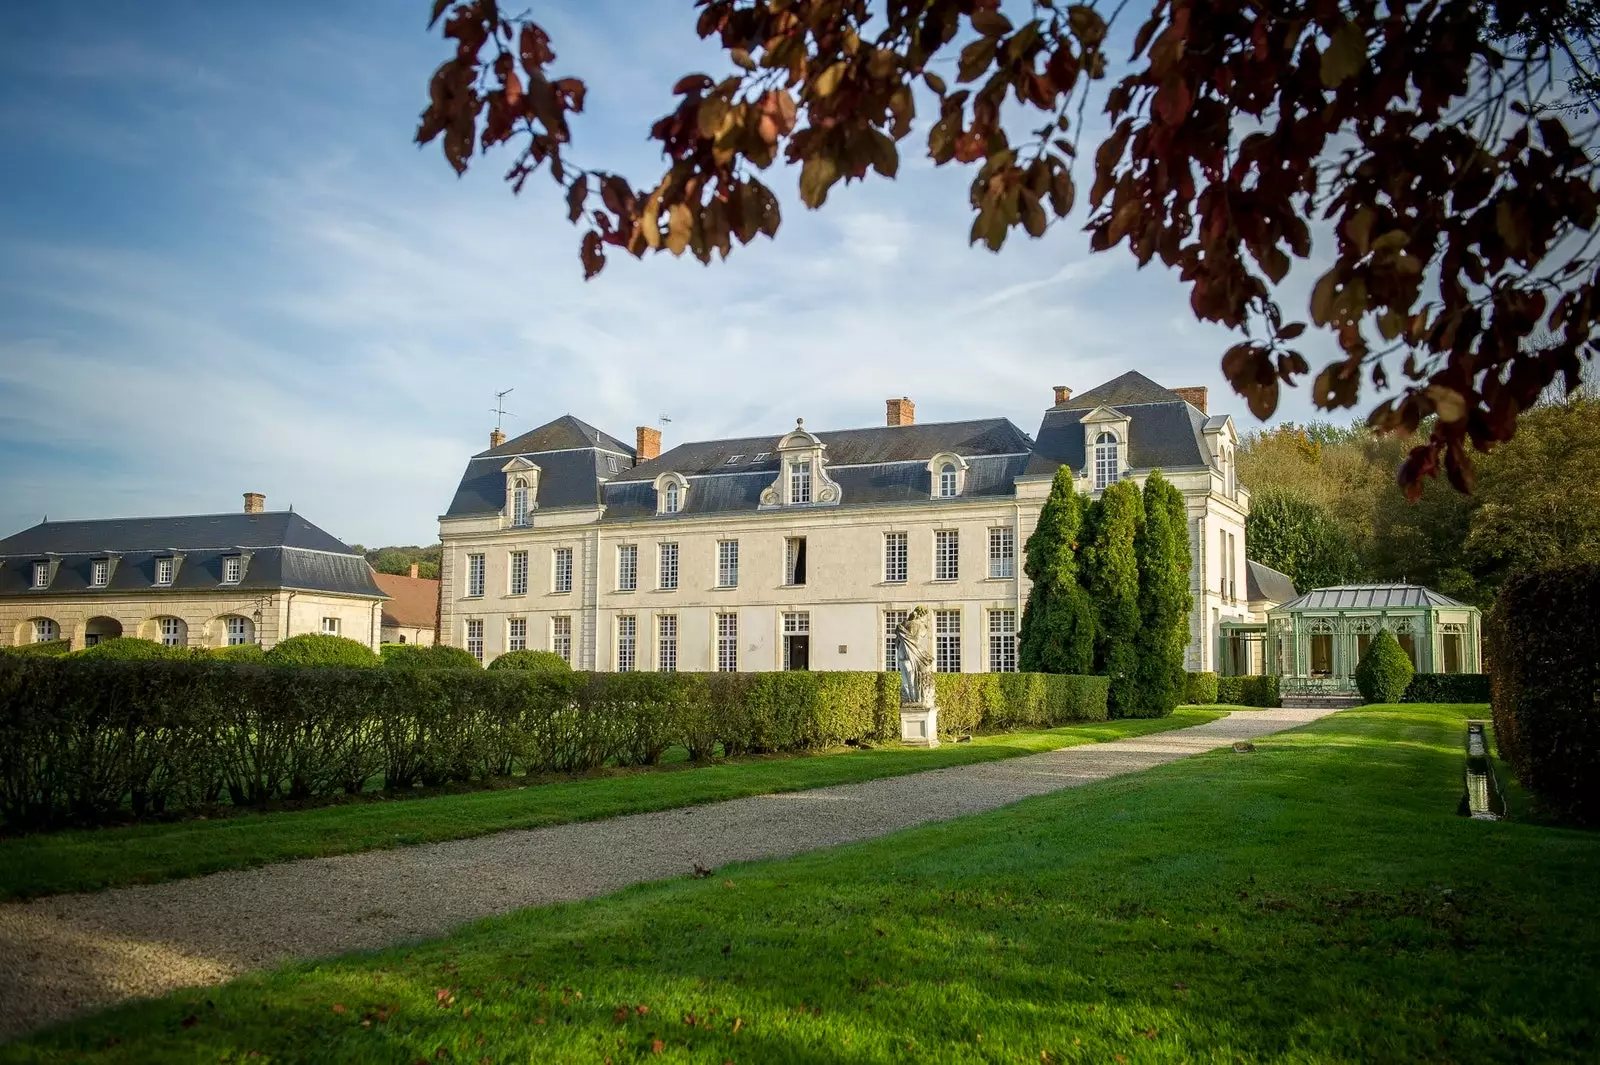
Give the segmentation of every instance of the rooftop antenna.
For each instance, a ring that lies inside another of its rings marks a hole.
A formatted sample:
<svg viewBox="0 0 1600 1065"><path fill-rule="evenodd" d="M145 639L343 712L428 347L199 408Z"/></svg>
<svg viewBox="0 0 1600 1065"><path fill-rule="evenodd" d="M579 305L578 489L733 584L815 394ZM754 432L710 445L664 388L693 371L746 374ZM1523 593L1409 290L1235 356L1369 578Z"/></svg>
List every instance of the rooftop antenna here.
<svg viewBox="0 0 1600 1065"><path fill-rule="evenodd" d="M491 408L491 412L497 414L496 430L502 430L502 418L511 412L503 410L503 401L505 396L514 391L514 387L495 393L497 403L495 408Z"/></svg>

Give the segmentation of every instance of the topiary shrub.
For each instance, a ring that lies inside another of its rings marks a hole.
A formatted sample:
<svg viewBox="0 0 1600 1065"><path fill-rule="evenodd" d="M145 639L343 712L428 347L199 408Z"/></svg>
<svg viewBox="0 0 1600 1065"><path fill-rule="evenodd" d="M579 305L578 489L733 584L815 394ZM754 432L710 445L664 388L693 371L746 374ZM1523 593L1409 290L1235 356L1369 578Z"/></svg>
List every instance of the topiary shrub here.
<svg viewBox="0 0 1600 1065"><path fill-rule="evenodd" d="M180 660L192 657L188 648L170 647L154 641L133 637L113 637L105 639L94 645L73 653L71 657L94 660L113 661L135 661Z"/></svg>
<svg viewBox="0 0 1600 1065"><path fill-rule="evenodd" d="M1408 703L1486 703L1490 701L1490 678L1485 674L1461 673L1446 674L1432 673L1415 673L1401 700Z"/></svg>
<svg viewBox="0 0 1600 1065"><path fill-rule="evenodd" d="M1388 628L1382 628L1372 640L1357 666L1354 675L1358 689L1366 703L1395 703L1400 701L1412 679L1414 670L1410 660Z"/></svg>
<svg viewBox="0 0 1600 1065"><path fill-rule="evenodd" d="M1186 674L1184 701L1186 705L1210 705L1218 703L1219 679L1216 673L1207 671L1191 671Z"/></svg>
<svg viewBox="0 0 1600 1065"><path fill-rule="evenodd" d="M411 669L483 669L482 665L474 655L462 648L446 645L386 644L381 647L381 660L384 667Z"/></svg>
<svg viewBox="0 0 1600 1065"><path fill-rule="evenodd" d="M503 653L490 662L488 668L492 670L519 670L539 672L570 672L571 668L567 661L554 652L538 650L521 650Z"/></svg>
<svg viewBox="0 0 1600 1065"><path fill-rule="evenodd" d="M354 668L377 667L381 660L370 648L359 642L345 637L321 634L302 634L281 641L265 654L263 660L266 664L280 666Z"/></svg>
<svg viewBox="0 0 1600 1065"><path fill-rule="evenodd" d="M58 639L21 644L0 649L0 652L19 656L30 657L38 656L47 657L57 657L69 653L71 649L70 641L65 639Z"/></svg>
<svg viewBox="0 0 1600 1065"><path fill-rule="evenodd" d="M1217 702L1222 704L1266 708L1274 708L1280 706L1279 677L1270 675L1217 677Z"/></svg>
<svg viewBox="0 0 1600 1065"><path fill-rule="evenodd" d="M251 642L211 649L208 653L210 657L235 662L262 663L266 653L260 644Z"/></svg>

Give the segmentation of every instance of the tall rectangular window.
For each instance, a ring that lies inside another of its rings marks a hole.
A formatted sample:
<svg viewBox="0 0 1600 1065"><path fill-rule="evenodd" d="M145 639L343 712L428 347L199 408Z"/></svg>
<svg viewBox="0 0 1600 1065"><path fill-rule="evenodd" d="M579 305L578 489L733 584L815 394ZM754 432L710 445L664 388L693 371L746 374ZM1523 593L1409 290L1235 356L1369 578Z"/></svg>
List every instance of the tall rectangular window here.
<svg viewBox="0 0 1600 1065"><path fill-rule="evenodd" d="M908 618L910 612L903 610L890 610L884 612L884 670L888 672L898 672L900 665L898 629Z"/></svg>
<svg viewBox="0 0 1600 1065"><path fill-rule="evenodd" d="M658 545L658 587L662 590L674 590L678 588L679 572L679 545L675 542L665 542Z"/></svg>
<svg viewBox="0 0 1600 1065"><path fill-rule="evenodd" d="M636 670L637 632L637 618L632 615L621 615L616 618L616 668L618 672L630 672Z"/></svg>
<svg viewBox="0 0 1600 1065"><path fill-rule="evenodd" d="M739 575L739 542L735 540L723 540L718 542L718 587L729 588L737 586Z"/></svg>
<svg viewBox="0 0 1600 1065"><path fill-rule="evenodd" d="M35 562L33 568L33 576L32 587L36 589L48 587L49 582L50 562ZM159 571L160 561L166 560L158 560L158 584L159 582Z"/></svg>
<svg viewBox="0 0 1600 1065"><path fill-rule="evenodd" d="M159 585L169 585L173 582L175 566L174 559L169 557L156 559L155 578L155 583Z"/></svg>
<svg viewBox="0 0 1600 1065"><path fill-rule="evenodd" d="M223 560L223 582L228 583L237 583L242 579L243 561L241 556L225 556Z"/></svg>
<svg viewBox="0 0 1600 1065"><path fill-rule="evenodd" d="M104 587L109 583L110 560L101 559L92 561L91 574L91 585L95 587Z"/></svg>
<svg viewBox="0 0 1600 1065"><path fill-rule="evenodd" d="M790 502L798 504L812 502L812 470L810 461L792 463L790 467Z"/></svg>
<svg viewBox="0 0 1600 1065"><path fill-rule="evenodd" d="M961 610L940 610L935 612L935 671L943 673L960 673L962 666L961 633Z"/></svg>
<svg viewBox="0 0 1600 1065"><path fill-rule="evenodd" d="M509 575L510 573L509 591L511 595L518 596L526 595L528 588L528 575L529 557L527 551L512 551L510 555Z"/></svg>
<svg viewBox="0 0 1600 1065"><path fill-rule="evenodd" d="M617 587L619 591L631 591L637 589L638 551L637 545L631 544L618 545L617 566Z"/></svg>
<svg viewBox="0 0 1600 1065"><path fill-rule="evenodd" d="M809 658L809 612L788 612L783 614L783 669L788 670L806 670L810 669Z"/></svg>
<svg viewBox="0 0 1600 1065"><path fill-rule="evenodd" d="M936 530L934 536L934 580L956 580L959 576L959 536L957 530Z"/></svg>
<svg viewBox="0 0 1600 1065"><path fill-rule="evenodd" d="M573 549L569 547L560 547L553 550L553 590L557 593L570 593L572 589L573 567Z"/></svg>
<svg viewBox="0 0 1600 1065"><path fill-rule="evenodd" d="M341 634L341 620L337 617L323 617L321 630L324 635L330 635L337 636Z"/></svg>
<svg viewBox="0 0 1600 1065"><path fill-rule="evenodd" d="M887 583L905 583L908 578L908 534L904 532L889 532L884 535L884 575L883 580Z"/></svg>
<svg viewBox="0 0 1600 1065"><path fill-rule="evenodd" d="M529 489L520 482L513 490L513 525L520 527L530 525Z"/></svg>
<svg viewBox="0 0 1600 1065"><path fill-rule="evenodd" d="M507 651L521 651L527 649L527 618L510 618L507 623Z"/></svg>
<svg viewBox="0 0 1600 1065"><path fill-rule="evenodd" d="M484 657L484 622L480 619L470 619L465 622L465 649L470 653L481 663Z"/></svg>
<svg viewBox="0 0 1600 1065"><path fill-rule="evenodd" d="M1219 593L1225 599L1228 591L1228 564L1227 535L1225 531L1219 531L1218 541L1219 551L1219 558L1218 563L1220 572Z"/></svg>
<svg viewBox="0 0 1600 1065"><path fill-rule="evenodd" d="M228 646L240 646L251 642L250 623L248 619L238 616L232 616L227 619L227 631L226 638Z"/></svg>
<svg viewBox="0 0 1600 1065"><path fill-rule="evenodd" d="M807 541L805 537L788 537L785 542L785 584L791 586L804 586L807 582Z"/></svg>
<svg viewBox="0 0 1600 1065"><path fill-rule="evenodd" d="M1443 672L1448 673L1459 673L1464 671L1463 654L1464 639L1462 633L1447 631L1442 634Z"/></svg>
<svg viewBox="0 0 1600 1065"><path fill-rule="evenodd" d="M656 619L657 641L657 669L661 672L675 672L677 668L677 617L673 615L658 615Z"/></svg>
<svg viewBox="0 0 1600 1065"><path fill-rule="evenodd" d="M485 555L479 553L467 555L467 597L483 597L485 590Z"/></svg>
<svg viewBox="0 0 1600 1065"><path fill-rule="evenodd" d="M170 647L184 646L184 624L179 618L167 617L161 620L160 628L163 645Z"/></svg>
<svg viewBox="0 0 1600 1065"><path fill-rule="evenodd" d="M988 612L989 632L989 668L991 672L1017 672L1016 613L1014 609L995 609Z"/></svg>
<svg viewBox="0 0 1600 1065"><path fill-rule="evenodd" d="M570 616L558 616L551 619L551 650L570 665L572 654L572 620Z"/></svg>
<svg viewBox="0 0 1600 1065"><path fill-rule="evenodd" d="M989 578L1011 578L1015 576L1015 539L1013 527L1007 526L989 528Z"/></svg>
<svg viewBox="0 0 1600 1065"><path fill-rule="evenodd" d="M738 668L738 616L733 613L721 613L716 616L717 636L717 671L736 672Z"/></svg>

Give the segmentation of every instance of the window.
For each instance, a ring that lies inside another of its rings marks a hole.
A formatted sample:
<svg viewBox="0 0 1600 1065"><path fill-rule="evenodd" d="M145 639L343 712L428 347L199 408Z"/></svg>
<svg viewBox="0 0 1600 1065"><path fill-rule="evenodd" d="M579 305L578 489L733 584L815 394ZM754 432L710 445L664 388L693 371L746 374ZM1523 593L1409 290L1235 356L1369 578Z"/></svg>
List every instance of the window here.
<svg viewBox="0 0 1600 1065"><path fill-rule="evenodd" d="M989 528L989 578L1010 578L1015 576L1015 543L1014 530L1008 526Z"/></svg>
<svg viewBox="0 0 1600 1065"><path fill-rule="evenodd" d="M678 513L681 505L681 490L679 484L675 481L671 481L666 486L662 509L664 513Z"/></svg>
<svg viewBox="0 0 1600 1065"><path fill-rule="evenodd" d="M49 584L50 568L50 563L46 561L34 562L32 587L36 589L46 588Z"/></svg>
<svg viewBox="0 0 1600 1065"><path fill-rule="evenodd" d="M903 610L889 610L884 612L884 669L888 672L897 672L900 668L898 629L908 618L910 612Z"/></svg>
<svg viewBox="0 0 1600 1065"><path fill-rule="evenodd" d="M1448 673L1459 673L1464 671L1463 651L1464 643L1463 633L1452 631L1445 631L1442 636L1443 672Z"/></svg>
<svg viewBox="0 0 1600 1065"><path fill-rule="evenodd" d="M723 588L737 587L738 581L739 545L737 540L724 540L718 542L718 577L717 586Z"/></svg>
<svg viewBox="0 0 1600 1065"><path fill-rule="evenodd" d="M637 589L637 567L638 552L637 545L631 544L618 545L617 580L617 587L619 591L632 591Z"/></svg>
<svg viewBox="0 0 1600 1065"><path fill-rule="evenodd" d="M764 461L770 457L770 452L763 451L755 454L751 460L752 463Z"/></svg>
<svg viewBox="0 0 1600 1065"><path fill-rule="evenodd" d="M807 582L807 542L805 537L790 537L785 540L785 584L789 586L804 586Z"/></svg>
<svg viewBox="0 0 1600 1065"><path fill-rule="evenodd" d="M742 454L734 454L729 456L725 464L730 466L738 464L742 458Z"/></svg>
<svg viewBox="0 0 1600 1065"><path fill-rule="evenodd" d="M91 568L91 586L98 587L104 587L109 583L110 560L100 559L92 561ZM234 580L239 579L235 576Z"/></svg>
<svg viewBox="0 0 1600 1065"><path fill-rule="evenodd" d="M572 640L571 618L567 616L552 617L551 640L551 648L554 653L570 664L571 660Z"/></svg>
<svg viewBox="0 0 1600 1065"><path fill-rule="evenodd" d="M783 669L788 670L809 670L809 612L788 612L783 614Z"/></svg>
<svg viewBox="0 0 1600 1065"><path fill-rule="evenodd" d="M608 472L613 474L617 473L619 468L617 456L607 455L607 464Z"/></svg>
<svg viewBox="0 0 1600 1065"><path fill-rule="evenodd" d="M905 583L908 578L908 534L904 532L891 532L884 535L884 582L889 583Z"/></svg>
<svg viewBox="0 0 1600 1065"><path fill-rule="evenodd" d="M1406 654L1415 670L1417 663L1417 659L1414 635L1408 632L1397 634L1396 638L1401 648Z"/></svg>
<svg viewBox="0 0 1600 1065"><path fill-rule="evenodd" d="M940 467L939 476L938 497L943 498L954 498L957 494L957 469L952 463L945 463Z"/></svg>
<svg viewBox="0 0 1600 1065"><path fill-rule="evenodd" d="M59 626L53 619L45 618L39 618L33 620L33 640L37 643L49 642L59 638Z"/></svg>
<svg viewBox="0 0 1600 1065"><path fill-rule="evenodd" d="M155 584L160 585L169 585L173 582L174 570L174 559L169 557L156 559L155 576Z"/></svg>
<svg viewBox="0 0 1600 1065"><path fill-rule="evenodd" d="M226 619L226 646L237 646L252 643L251 622L242 616L232 616Z"/></svg>
<svg viewBox="0 0 1600 1065"><path fill-rule="evenodd" d="M341 634L341 620L337 617L323 617L321 621L321 632L325 635L337 636Z"/></svg>
<svg viewBox="0 0 1600 1065"><path fill-rule="evenodd" d="M186 626L182 620L174 617L164 617L159 620L159 627L162 645L170 647L180 647L186 644Z"/></svg>
<svg viewBox="0 0 1600 1065"><path fill-rule="evenodd" d="M935 612L935 671L943 673L961 673L961 612L957 610L940 610Z"/></svg>
<svg viewBox="0 0 1600 1065"><path fill-rule="evenodd" d="M1095 473L1095 489L1102 489L1119 479L1120 467L1118 452L1119 443L1115 435L1109 432L1101 432L1097 438L1094 451Z"/></svg>
<svg viewBox="0 0 1600 1065"><path fill-rule="evenodd" d="M716 616L717 632L717 671L736 672L738 668L738 619L735 613L721 613Z"/></svg>
<svg viewBox="0 0 1600 1065"><path fill-rule="evenodd" d="M812 470L810 461L792 463L790 467L790 502L796 504L812 503Z"/></svg>
<svg viewBox="0 0 1600 1065"><path fill-rule="evenodd" d="M528 588L528 551L512 551L509 558L509 593L514 596L526 595Z"/></svg>
<svg viewBox="0 0 1600 1065"><path fill-rule="evenodd" d="M618 672L633 672L636 668L637 628L636 617L632 615L621 615L616 618L616 668Z"/></svg>
<svg viewBox="0 0 1600 1065"><path fill-rule="evenodd" d="M484 622L480 619L470 619L465 622L465 649L481 663L484 657Z"/></svg>
<svg viewBox="0 0 1600 1065"><path fill-rule="evenodd" d="M658 545L658 587L662 590L674 590L678 587L679 567L679 548L677 542L664 542Z"/></svg>
<svg viewBox="0 0 1600 1065"><path fill-rule="evenodd" d="M518 477L513 490L512 522L513 526L526 526L530 524L529 490L526 480Z"/></svg>
<svg viewBox="0 0 1600 1065"><path fill-rule="evenodd" d="M224 583L237 583L242 579L243 565L242 556L224 556L223 563L223 574L222 579Z"/></svg>
<svg viewBox="0 0 1600 1065"><path fill-rule="evenodd" d="M1312 676L1326 677L1332 675L1333 643L1333 635L1328 633L1319 633L1310 635L1310 668Z"/></svg>
<svg viewBox="0 0 1600 1065"><path fill-rule="evenodd" d="M573 563L573 549L569 547L554 548L553 555L553 590L557 593L570 593L572 589Z"/></svg>
<svg viewBox="0 0 1600 1065"><path fill-rule="evenodd" d="M934 579L942 581L956 580L959 576L959 545L958 532L954 530L936 530L935 535L935 556Z"/></svg>
<svg viewBox="0 0 1600 1065"><path fill-rule="evenodd" d="M1230 602L1237 602L1237 562L1236 539L1230 532L1226 537L1227 548L1226 553L1226 591Z"/></svg>
<svg viewBox="0 0 1600 1065"><path fill-rule="evenodd" d="M468 578L466 597L483 597L485 589L485 556L481 554L468 554L467 559Z"/></svg>
<svg viewBox="0 0 1600 1065"><path fill-rule="evenodd" d="M527 622L525 618L510 618L507 623L507 651L521 651L527 649Z"/></svg>
<svg viewBox="0 0 1600 1065"><path fill-rule="evenodd" d="M989 668L991 672L1016 672L1017 667L1016 611L1012 609L997 609L988 611L989 635Z"/></svg>
<svg viewBox="0 0 1600 1065"><path fill-rule="evenodd" d="M673 615L659 615L656 620L657 638L657 669L661 672L675 672L677 668L677 617Z"/></svg>

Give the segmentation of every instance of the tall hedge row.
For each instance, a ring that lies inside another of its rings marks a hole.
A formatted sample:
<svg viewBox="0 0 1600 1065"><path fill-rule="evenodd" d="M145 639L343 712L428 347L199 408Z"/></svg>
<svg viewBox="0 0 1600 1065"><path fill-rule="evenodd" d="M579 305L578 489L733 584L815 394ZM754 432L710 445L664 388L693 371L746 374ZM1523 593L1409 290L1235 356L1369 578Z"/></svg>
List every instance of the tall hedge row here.
<svg viewBox="0 0 1600 1065"><path fill-rule="evenodd" d="M962 673L958 674L936 674L936 699L941 733L964 733L980 728L1007 729L1026 727L1052 727L1074 721L1100 721L1108 718L1108 677L1033 673Z"/></svg>
<svg viewBox="0 0 1600 1065"><path fill-rule="evenodd" d="M1275 708L1281 705L1279 677L1271 675L1229 676L1217 678L1217 703L1265 708Z"/></svg>
<svg viewBox="0 0 1600 1065"><path fill-rule="evenodd" d="M1471 673L1442 674L1438 673L1414 673L1400 701L1408 703L1488 703L1490 699L1490 679L1487 674Z"/></svg>
<svg viewBox="0 0 1600 1065"><path fill-rule="evenodd" d="M1600 708L1596 708L1600 684L1600 565L1583 565L1515 575L1503 585L1490 618L1491 701L1497 747L1520 783L1556 814L1581 823L1600 823Z"/></svg>

